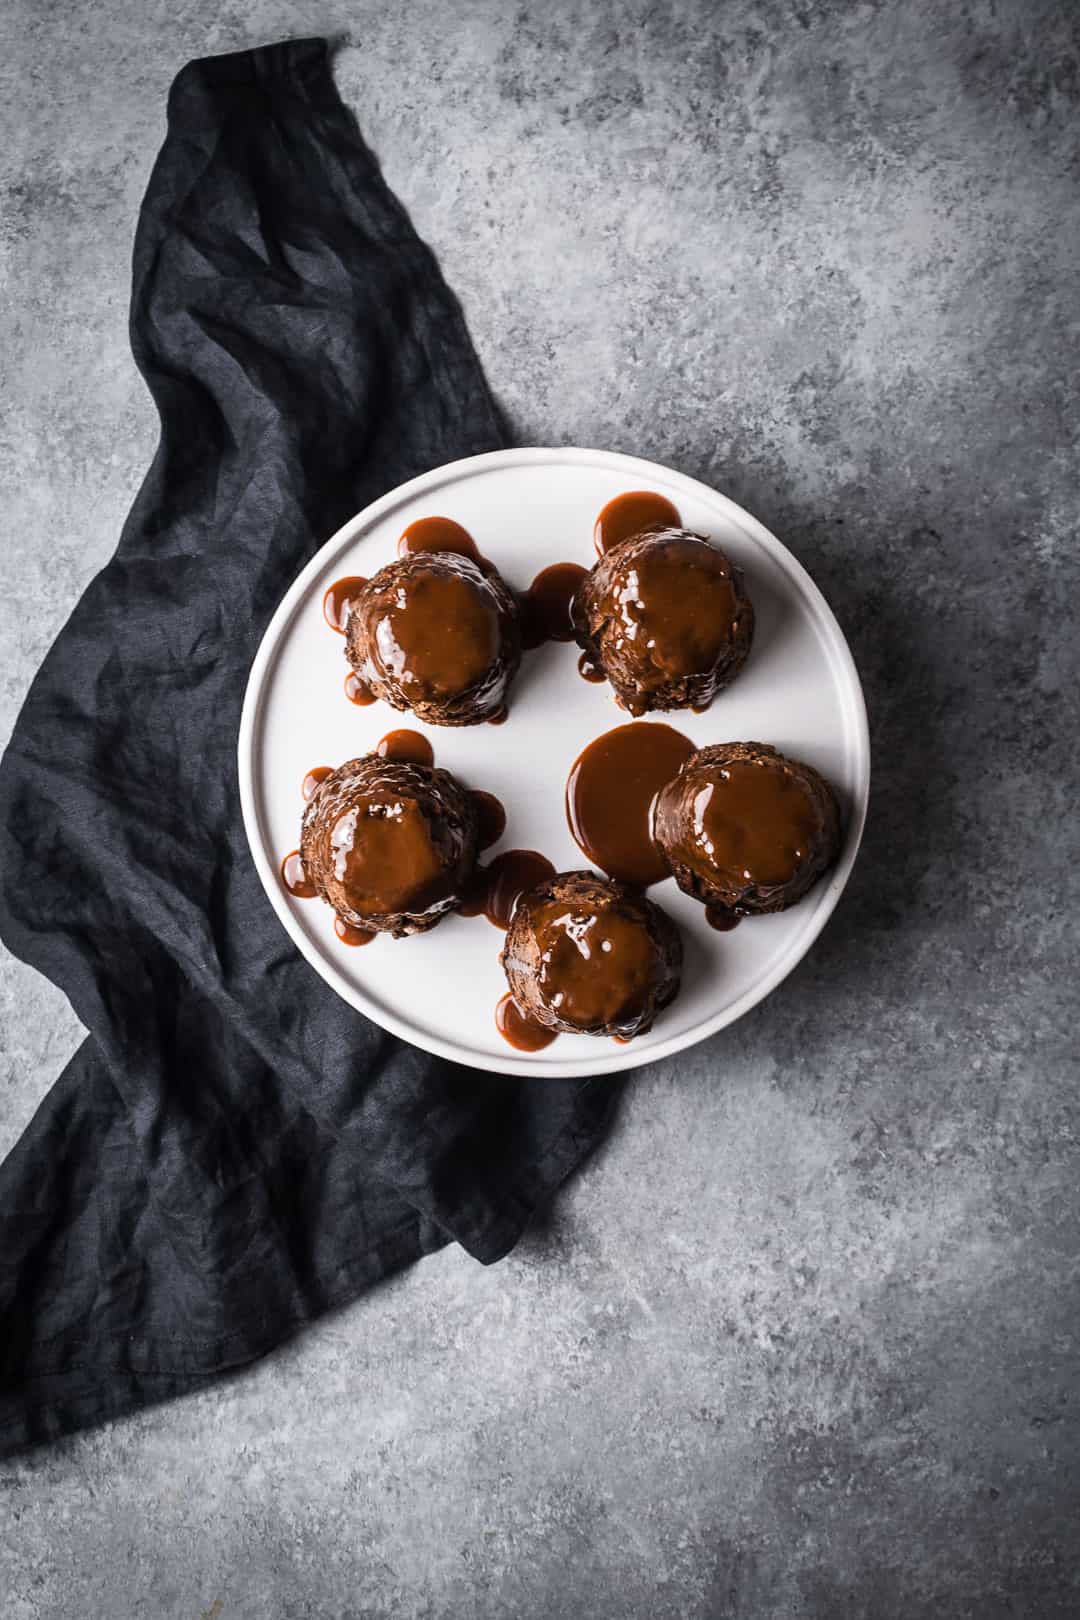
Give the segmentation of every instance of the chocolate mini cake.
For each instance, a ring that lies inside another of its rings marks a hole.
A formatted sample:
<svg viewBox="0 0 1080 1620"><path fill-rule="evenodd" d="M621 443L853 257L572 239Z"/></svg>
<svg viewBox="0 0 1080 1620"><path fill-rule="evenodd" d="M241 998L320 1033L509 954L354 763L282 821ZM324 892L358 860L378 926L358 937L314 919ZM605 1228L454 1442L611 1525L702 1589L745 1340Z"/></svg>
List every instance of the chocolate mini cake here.
<svg viewBox="0 0 1080 1620"><path fill-rule="evenodd" d="M307 879L345 922L363 930L400 936L428 930L460 902L477 854L477 817L472 801L450 773L436 768L368 755L340 766L318 786L303 812L300 852Z"/></svg>
<svg viewBox="0 0 1080 1620"><path fill-rule="evenodd" d="M840 817L833 791L821 775L809 765L789 759L768 745L750 742L718 744L696 751L661 791L655 803L653 832L681 889L708 905L744 915L777 912L795 904L836 860L840 845Z"/></svg>
<svg viewBox="0 0 1080 1620"><path fill-rule="evenodd" d="M739 571L722 550L703 537L677 528L663 528L628 537L602 556L579 587L572 609L576 637L590 663L609 680L618 703L635 716L656 710L705 707L735 677L749 654L755 617Z"/></svg>
<svg viewBox="0 0 1080 1620"><path fill-rule="evenodd" d="M558 874L518 897L500 960L519 1011L539 1024L558 1031L630 1038L649 1030L658 1012L673 1000L679 989L682 958L681 938L671 918L636 889L586 870Z"/></svg>
<svg viewBox="0 0 1080 1620"><path fill-rule="evenodd" d="M346 628L346 655L357 676L372 693L398 710L409 710L430 724L451 726L478 724L496 718L505 710L508 688L521 660L521 638L516 600L497 572L484 572L472 558L450 552L416 552L384 567L363 585L351 603Z"/></svg>

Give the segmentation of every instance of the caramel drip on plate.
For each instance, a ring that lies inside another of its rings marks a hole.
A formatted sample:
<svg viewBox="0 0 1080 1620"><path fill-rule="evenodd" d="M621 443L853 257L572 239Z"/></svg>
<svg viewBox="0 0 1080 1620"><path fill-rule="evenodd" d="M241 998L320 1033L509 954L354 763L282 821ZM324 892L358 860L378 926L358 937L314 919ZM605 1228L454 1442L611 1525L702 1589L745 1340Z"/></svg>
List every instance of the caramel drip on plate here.
<svg viewBox="0 0 1080 1620"><path fill-rule="evenodd" d="M485 867L477 867L460 910L464 916L485 915L495 927L507 929L519 895L554 875L555 867L545 856L535 851L513 849L498 855Z"/></svg>
<svg viewBox="0 0 1080 1620"><path fill-rule="evenodd" d="M551 565L540 572L520 600L523 645L529 650L550 641L564 643L574 639L571 609L574 597L587 572L581 565L569 561Z"/></svg>
<svg viewBox="0 0 1080 1620"><path fill-rule="evenodd" d="M303 779L301 787L301 793L305 802L310 800L321 783L332 774L332 768L328 766L316 766L307 772Z"/></svg>
<svg viewBox="0 0 1080 1620"><path fill-rule="evenodd" d="M308 899L317 897L317 891L307 878L299 850L295 850L287 854L281 864L280 870L282 881L288 893L297 899Z"/></svg>
<svg viewBox="0 0 1080 1620"><path fill-rule="evenodd" d="M681 518L677 509L669 500L651 491L629 491L615 497L604 506L596 519L594 527L594 543L596 551L601 556L625 539L652 528L681 527Z"/></svg>
<svg viewBox="0 0 1080 1620"><path fill-rule="evenodd" d="M495 795L479 790L473 790L470 795L477 813L479 826L478 831L478 849L483 850L496 843L503 834L506 826L506 812L501 802Z"/></svg>
<svg viewBox="0 0 1080 1620"><path fill-rule="evenodd" d="M496 1004L495 1021L498 1031L509 1044L517 1050L525 1052L539 1051L549 1045L556 1037L557 1032L538 1023L521 1012L508 990Z"/></svg>
<svg viewBox="0 0 1080 1620"><path fill-rule="evenodd" d="M345 635L349 610L352 601L367 581L364 576L344 576L333 583L326 591L323 598L323 612L326 622L333 631Z"/></svg>
<svg viewBox="0 0 1080 1620"><path fill-rule="evenodd" d="M421 552L451 552L466 557L486 569L488 565L479 552L474 539L463 526L446 517L435 515L416 520L405 529L397 543L398 556L403 557Z"/></svg>
<svg viewBox="0 0 1080 1620"><path fill-rule="evenodd" d="M412 729L404 728L390 731L376 745L373 752L381 757L399 762L431 767L434 763L434 749L429 739Z"/></svg>
<svg viewBox="0 0 1080 1620"><path fill-rule="evenodd" d="M664 856L652 838L651 815L654 798L696 749L692 741L673 728L660 723L636 722L614 728L593 740L574 762L567 780L565 799L566 814L571 833L587 858L613 877L645 887L669 876Z"/></svg>
<svg viewBox="0 0 1080 1620"><path fill-rule="evenodd" d="M372 942L376 936L375 932L358 928L347 922L339 916L335 916L334 923L334 932L339 941L350 947L358 947L366 945Z"/></svg>
<svg viewBox="0 0 1080 1620"><path fill-rule="evenodd" d="M345 694L351 702L359 706L369 706L376 701L375 695L358 676L354 671L350 670L345 678L344 685Z"/></svg>

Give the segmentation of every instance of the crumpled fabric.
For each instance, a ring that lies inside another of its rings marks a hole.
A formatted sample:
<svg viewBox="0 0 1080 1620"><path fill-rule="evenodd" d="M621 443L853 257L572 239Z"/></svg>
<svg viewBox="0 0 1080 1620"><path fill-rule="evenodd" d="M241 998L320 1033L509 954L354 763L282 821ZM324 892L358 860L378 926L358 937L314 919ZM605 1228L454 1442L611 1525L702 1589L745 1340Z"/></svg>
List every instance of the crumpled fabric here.
<svg viewBox="0 0 1080 1620"><path fill-rule="evenodd" d="M89 1034L0 1171L0 1453L192 1388L267 1351L305 1322L453 1238L484 1263L506 1254L535 1210L602 1135L615 1091L610 1081L530 1081L481 1073L425 1055L369 1023L334 995L296 953L265 897L247 849L239 807L235 746L248 668L277 601L309 557L346 518L395 485L441 463L501 446L503 430L457 305L335 92L324 40L301 40L188 64L170 89L167 134L140 213L132 267L131 348L161 415L161 444L110 562L88 588L36 677L0 768L0 938L64 990Z"/></svg>

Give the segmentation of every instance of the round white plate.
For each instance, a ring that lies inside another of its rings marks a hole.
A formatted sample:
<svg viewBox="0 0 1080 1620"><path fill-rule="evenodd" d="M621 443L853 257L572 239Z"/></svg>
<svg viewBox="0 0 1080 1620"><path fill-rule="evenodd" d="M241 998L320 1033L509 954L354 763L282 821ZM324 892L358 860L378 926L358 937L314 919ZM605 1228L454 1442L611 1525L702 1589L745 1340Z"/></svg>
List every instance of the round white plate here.
<svg viewBox="0 0 1080 1620"><path fill-rule="evenodd" d="M860 683L847 644L826 602L803 568L759 521L710 488L656 464L608 452L579 449L517 449L474 457L434 470L387 494L341 528L295 580L268 627L250 672L239 735L239 777L245 826L256 866L276 913L307 961L355 1009L417 1046L482 1069L564 1078L624 1070L676 1052L728 1025L767 995L799 961L824 926L851 872L863 829L869 785L869 735ZM323 621L322 594L341 575L371 574L395 557L397 537L412 520L439 513L460 522L513 586L524 590L541 569L558 561L594 562L593 521L603 505L621 491L653 488L675 502L686 527L713 536L742 567L756 612L756 638L744 671L706 712L649 717L687 733L698 746L737 739L767 742L818 767L838 791L847 820L840 863L796 907L775 916L746 920L730 934L710 929L702 907L667 880L648 891L679 923L687 947L682 991L649 1034L623 1046L602 1038L562 1035L538 1054L520 1054L495 1030L494 1009L506 986L497 958L504 936L485 919L450 916L427 934L400 940L381 937L361 949L337 941L328 905L291 898L279 880L280 861L299 841L302 778L315 765L334 766L370 750L388 730L408 726L430 737L437 761L469 786L497 794L507 812L507 832L483 859L511 846L541 850L561 871L589 865L565 824L564 787L570 766L591 738L631 718L615 706L608 687L580 679L574 645L549 644L524 656L504 726L433 728L380 703L358 708L344 696L344 642Z"/></svg>

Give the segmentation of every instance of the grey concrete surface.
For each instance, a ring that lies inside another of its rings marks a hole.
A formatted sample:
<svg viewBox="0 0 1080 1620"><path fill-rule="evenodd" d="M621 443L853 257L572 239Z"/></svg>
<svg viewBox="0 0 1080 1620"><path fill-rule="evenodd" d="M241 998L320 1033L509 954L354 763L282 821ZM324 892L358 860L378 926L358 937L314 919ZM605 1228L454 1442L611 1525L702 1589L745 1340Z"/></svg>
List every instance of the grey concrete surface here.
<svg viewBox="0 0 1080 1620"><path fill-rule="evenodd" d="M569 4L243 0L11 0L0 84L4 280L0 738L79 590L107 557L155 443L154 419L125 342L128 259L135 214L160 135L167 82L186 58L307 31L339 37L338 83L462 300L479 350L522 442L600 444L661 459L718 485L761 515L808 565L845 624L868 690L878 773L865 852L849 892L813 954L780 990L728 1033L635 1079L612 1140L510 1260L487 1271L454 1250L435 1256L233 1381L0 1468L0 1612L5 1618L644 1617L1038 1617L1080 1614L1080 1417L1075 909L1077 898L1077 340L1080 329L1080 8L1068 0ZM11 1145L80 1033L60 995L9 958L0 963L0 1149Z"/></svg>

